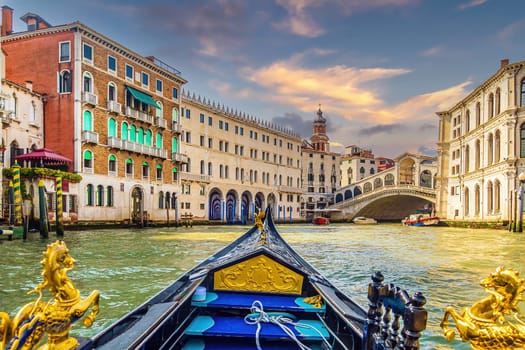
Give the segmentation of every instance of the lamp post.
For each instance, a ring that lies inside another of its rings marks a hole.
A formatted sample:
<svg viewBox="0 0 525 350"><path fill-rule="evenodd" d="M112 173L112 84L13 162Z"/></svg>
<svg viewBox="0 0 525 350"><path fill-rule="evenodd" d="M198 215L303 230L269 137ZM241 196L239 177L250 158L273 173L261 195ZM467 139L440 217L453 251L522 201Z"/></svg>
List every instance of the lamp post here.
<svg viewBox="0 0 525 350"><path fill-rule="evenodd" d="M519 201L518 218L517 216L518 224L518 232L523 232L523 222L522 218L523 208L524 194L525 176L525 172L521 172L518 177L520 183L519 190Z"/></svg>

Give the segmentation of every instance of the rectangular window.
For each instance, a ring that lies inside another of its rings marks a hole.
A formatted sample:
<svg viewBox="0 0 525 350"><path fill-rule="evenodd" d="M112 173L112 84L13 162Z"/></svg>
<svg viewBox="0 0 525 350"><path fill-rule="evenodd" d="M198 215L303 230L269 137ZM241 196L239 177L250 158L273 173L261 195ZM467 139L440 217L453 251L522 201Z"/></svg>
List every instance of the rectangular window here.
<svg viewBox="0 0 525 350"><path fill-rule="evenodd" d="M157 79L156 82L156 89L157 93L162 93L163 91L163 81L159 79Z"/></svg>
<svg viewBox="0 0 525 350"><path fill-rule="evenodd" d="M236 124L234 128L234 133L237 134L239 133L239 128Z"/></svg>
<svg viewBox="0 0 525 350"><path fill-rule="evenodd" d="M228 131L229 127L228 129L228 122L225 122L224 125L224 130Z"/></svg>
<svg viewBox="0 0 525 350"><path fill-rule="evenodd" d="M221 120L219 120L219 129L221 129L222 131L223 127L223 121Z"/></svg>
<svg viewBox="0 0 525 350"><path fill-rule="evenodd" d="M191 115L190 113L190 109L186 109L186 118L189 119L190 119Z"/></svg>
<svg viewBox="0 0 525 350"><path fill-rule="evenodd" d="M126 79L131 80L133 80L134 72L134 71L133 67L127 64L126 63L125 69L125 73Z"/></svg>
<svg viewBox="0 0 525 350"><path fill-rule="evenodd" d="M208 138L208 148L213 148L213 142L212 138Z"/></svg>
<svg viewBox="0 0 525 350"><path fill-rule="evenodd" d="M204 123L205 118L204 114L201 113L200 116L200 123Z"/></svg>
<svg viewBox="0 0 525 350"><path fill-rule="evenodd" d="M142 86L146 88L149 87L149 74L144 72L142 72Z"/></svg>
<svg viewBox="0 0 525 350"><path fill-rule="evenodd" d="M240 135L242 136L243 135L243 131L244 131L243 127L240 127Z"/></svg>
<svg viewBox="0 0 525 350"><path fill-rule="evenodd" d="M174 99L178 99L178 89L174 87L172 89L172 98Z"/></svg>
<svg viewBox="0 0 525 350"><path fill-rule="evenodd" d="M66 42L60 42L59 45L59 62L69 62L70 60L70 42L68 41Z"/></svg>
<svg viewBox="0 0 525 350"><path fill-rule="evenodd" d="M201 135L200 138L200 146L203 147L204 147L204 141L205 139L203 135Z"/></svg>
<svg viewBox="0 0 525 350"><path fill-rule="evenodd" d="M208 125L211 126L213 125L213 121L212 117L208 117Z"/></svg>
<svg viewBox="0 0 525 350"><path fill-rule="evenodd" d="M109 72L116 73L116 58L112 57L113 56L108 56L108 70Z"/></svg>
<svg viewBox="0 0 525 350"><path fill-rule="evenodd" d="M90 63L94 62L93 61L93 47L87 44L84 44L83 47L83 56L84 60Z"/></svg>

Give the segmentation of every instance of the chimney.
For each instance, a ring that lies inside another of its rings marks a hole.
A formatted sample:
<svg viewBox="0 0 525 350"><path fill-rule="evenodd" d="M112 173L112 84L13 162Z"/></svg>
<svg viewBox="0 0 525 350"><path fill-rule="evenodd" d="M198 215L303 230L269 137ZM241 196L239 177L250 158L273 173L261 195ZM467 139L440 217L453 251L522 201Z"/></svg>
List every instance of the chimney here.
<svg viewBox="0 0 525 350"><path fill-rule="evenodd" d="M502 68L506 67L509 63L509 59L502 59L500 62L500 68Z"/></svg>
<svg viewBox="0 0 525 350"><path fill-rule="evenodd" d="M25 85L28 90L31 91L33 90L33 82L28 80L26 82L25 80Z"/></svg>
<svg viewBox="0 0 525 350"><path fill-rule="evenodd" d="M1 32L1 36L12 34L13 30L13 9L9 7L4 5L3 7L2 5L2 17Z"/></svg>

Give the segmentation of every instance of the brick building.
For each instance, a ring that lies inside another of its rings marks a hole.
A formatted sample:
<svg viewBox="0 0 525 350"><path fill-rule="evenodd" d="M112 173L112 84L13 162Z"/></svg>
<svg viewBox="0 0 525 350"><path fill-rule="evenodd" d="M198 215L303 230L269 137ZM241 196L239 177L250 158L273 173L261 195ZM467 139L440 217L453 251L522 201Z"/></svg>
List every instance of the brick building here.
<svg viewBox="0 0 525 350"><path fill-rule="evenodd" d="M177 70L153 57L144 57L79 22L57 26L52 26L36 14L28 13L20 18L27 24L27 31L16 33L12 31L13 10L6 6L2 7L2 47L6 54L6 79L22 85L27 80L32 81L34 90L46 95L45 111L45 147L73 160L70 171L83 175L78 194L79 221L131 220L143 222L144 219L166 220L166 213L155 210L161 207L173 209L177 206L175 194L178 190L178 170L186 157L180 153L179 135L181 130L178 119L181 102L180 92L186 81Z"/></svg>

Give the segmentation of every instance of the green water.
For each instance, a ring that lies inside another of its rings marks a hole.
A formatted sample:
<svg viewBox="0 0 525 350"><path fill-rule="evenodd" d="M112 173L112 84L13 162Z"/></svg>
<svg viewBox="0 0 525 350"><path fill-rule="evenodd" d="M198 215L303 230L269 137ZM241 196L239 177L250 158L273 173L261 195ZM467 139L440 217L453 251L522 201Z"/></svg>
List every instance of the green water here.
<svg viewBox="0 0 525 350"><path fill-rule="evenodd" d="M428 326L421 341L422 349L469 349L469 345L456 341L447 344L439 327L444 307L451 305L458 309L468 306L487 295L479 286L479 280L501 265L511 267L525 275L525 259L522 254L525 235L496 230L432 227L424 228L404 227L398 224L372 225L333 224L325 227L306 225L277 225L283 237L306 259L336 285L351 296L362 306L366 308L367 285L373 272L381 270L386 281L396 283L410 292L420 291L426 296L429 315ZM84 297L94 288L101 292L101 311L93 327L89 329L78 324L73 331L75 335L92 336L163 288L180 275L246 231L248 226L211 226L211 227L111 230L67 232L64 239L77 263L69 275ZM0 309L13 315L19 307L35 299L34 295L25 294L41 281L41 258L47 244L54 241L53 233L48 241L41 241L36 233L27 242L0 240Z"/></svg>

